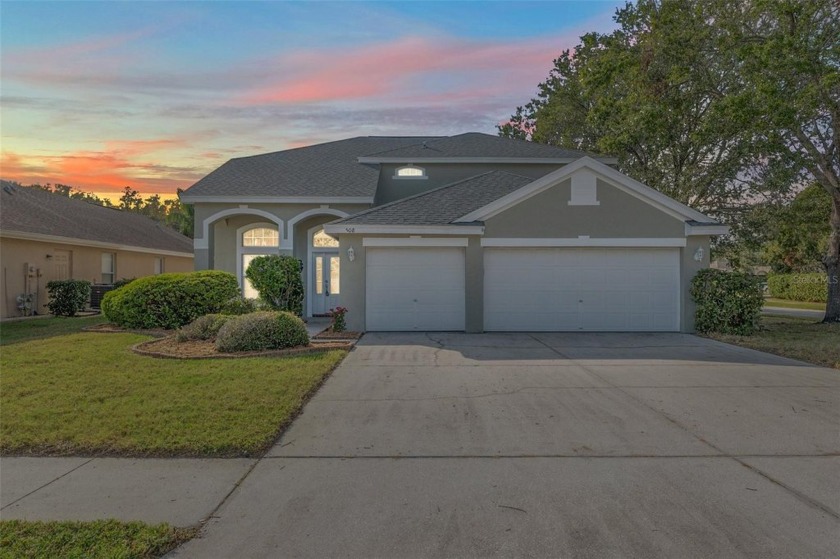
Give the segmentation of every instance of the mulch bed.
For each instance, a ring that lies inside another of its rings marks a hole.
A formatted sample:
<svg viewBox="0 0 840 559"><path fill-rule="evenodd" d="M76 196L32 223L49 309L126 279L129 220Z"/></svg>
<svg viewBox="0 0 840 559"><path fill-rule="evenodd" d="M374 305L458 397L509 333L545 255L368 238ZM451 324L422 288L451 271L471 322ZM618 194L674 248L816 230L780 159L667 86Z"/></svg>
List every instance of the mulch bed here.
<svg viewBox="0 0 840 559"><path fill-rule="evenodd" d="M336 332L329 329L329 328L312 337L315 339L324 339L328 340L332 339L339 340L357 340L362 337L362 332L348 331Z"/></svg>
<svg viewBox="0 0 840 559"><path fill-rule="evenodd" d="M223 353L216 350L213 341L196 340L192 341L178 342L174 336L169 336L164 338L152 340L140 343L131 348L137 354L158 358L181 359L224 359L254 357L271 357L297 355L320 352L335 349L343 349L348 350L352 348L352 343L342 342L324 343L280 350L254 351L249 352Z"/></svg>

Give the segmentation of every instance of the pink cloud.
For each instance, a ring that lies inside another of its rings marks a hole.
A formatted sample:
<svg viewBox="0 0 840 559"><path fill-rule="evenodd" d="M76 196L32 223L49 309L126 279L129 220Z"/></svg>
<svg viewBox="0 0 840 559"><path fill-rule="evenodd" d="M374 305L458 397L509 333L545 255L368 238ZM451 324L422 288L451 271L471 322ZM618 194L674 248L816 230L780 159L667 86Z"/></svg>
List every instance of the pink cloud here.
<svg viewBox="0 0 840 559"><path fill-rule="evenodd" d="M459 95L465 98L491 89L505 91L521 89L523 80L530 80L534 85L546 76L554 58L564 49L574 45L575 37L529 39L525 41L483 42L443 38L405 37L392 42L346 49L340 52L321 50L291 53L277 58L277 65L287 77L269 86L256 89L241 99L248 104L294 103L357 99L375 99L406 90L408 85L417 85L421 93L434 90L432 81L436 78L444 80L448 76L461 84Z"/></svg>

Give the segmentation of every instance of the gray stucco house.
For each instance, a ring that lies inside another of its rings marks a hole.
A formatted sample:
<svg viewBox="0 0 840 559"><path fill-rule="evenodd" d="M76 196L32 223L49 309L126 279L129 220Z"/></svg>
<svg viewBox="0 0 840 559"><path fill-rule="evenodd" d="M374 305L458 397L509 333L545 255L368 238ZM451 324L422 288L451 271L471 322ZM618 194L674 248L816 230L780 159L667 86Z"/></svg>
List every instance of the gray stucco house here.
<svg viewBox="0 0 840 559"><path fill-rule="evenodd" d="M195 205L195 269L224 269L237 275L247 296L256 296L242 275L250 259L259 254L291 254L303 262L307 317L321 314L338 305L348 307L348 328L361 331L692 331L694 308L687 289L695 272L708 266L710 236L727 233L727 227L615 170L612 159L546 145L476 133L446 137L362 137L231 160L185 191L181 201Z"/></svg>

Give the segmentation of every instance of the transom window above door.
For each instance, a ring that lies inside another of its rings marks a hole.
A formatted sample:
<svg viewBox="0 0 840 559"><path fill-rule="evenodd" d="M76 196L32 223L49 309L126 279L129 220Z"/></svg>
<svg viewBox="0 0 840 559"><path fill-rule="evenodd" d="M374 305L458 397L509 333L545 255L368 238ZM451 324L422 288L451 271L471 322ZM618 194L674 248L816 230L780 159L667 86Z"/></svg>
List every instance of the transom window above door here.
<svg viewBox="0 0 840 559"><path fill-rule="evenodd" d="M279 233L277 230L263 227L258 227L253 229L248 230L243 233L242 244L243 247L279 247Z"/></svg>
<svg viewBox="0 0 840 559"><path fill-rule="evenodd" d="M321 229L313 234L313 244L312 242L314 248L339 248L339 241L325 233L323 229Z"/></svg>

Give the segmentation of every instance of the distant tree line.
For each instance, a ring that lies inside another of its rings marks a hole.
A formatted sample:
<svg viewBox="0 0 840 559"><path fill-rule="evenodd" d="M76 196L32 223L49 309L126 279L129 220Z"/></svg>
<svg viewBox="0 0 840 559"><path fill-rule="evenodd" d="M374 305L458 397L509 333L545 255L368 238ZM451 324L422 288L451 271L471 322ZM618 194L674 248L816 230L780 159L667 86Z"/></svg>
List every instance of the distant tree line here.
<svg viewBox="0 0 840 559"><path fill-rule="evenodd" d="M106 198L101 198L95 194L79 190L72 186L63 184L38 184L24 185L11 181L15 186L42 190L73 199L80 200L105 207L113 208L146 216L157 221L161 222L182 234L192 238L193 234L194 210L191 205L182 204L179 199L183 189L177 189L177 198L164 200L157 193L144 199L139 192L128 186L124 187L123 192L119 199L119 203L115 204Z"/></svg>

